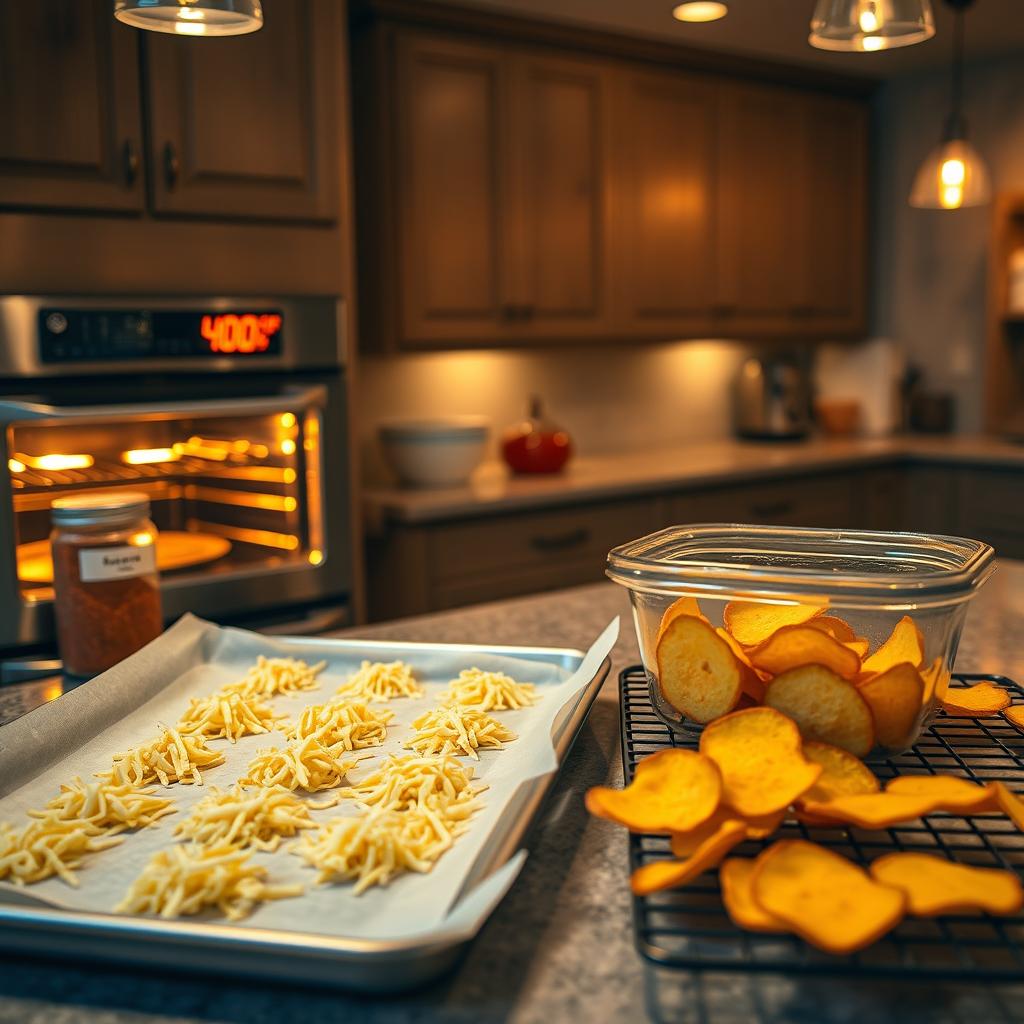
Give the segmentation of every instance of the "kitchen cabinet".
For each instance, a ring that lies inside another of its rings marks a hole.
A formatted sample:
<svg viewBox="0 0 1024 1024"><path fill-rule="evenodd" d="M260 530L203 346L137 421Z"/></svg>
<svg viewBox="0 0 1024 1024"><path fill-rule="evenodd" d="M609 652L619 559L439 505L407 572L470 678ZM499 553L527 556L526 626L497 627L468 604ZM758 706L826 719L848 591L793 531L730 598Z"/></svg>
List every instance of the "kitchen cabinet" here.
<svg viewBox="0 0 1024 1024"><path fill-rule="evenodd" d="M1024 558L1024 522L1020 510L1024 502L1024 472L1011 469L965 469L958 472L954 485L957 526L955 533L992 544L998 555L1011 558Z"/></svg>
<svg viewBox="0 0 1024 1024"><path fill-rule="evenodd" d="M141 161L142 127L137 77L138 61L135 31L115 21L109 0L1 0L0 5L0 207L51 208L137 213L143 208Z"/></svg>
<svg viewBox="0 0 1024 1024"><path fill-rule="evenodd" d="M249 35L198 40L154 33L146 38L145 86L149 104L151 193L155 213L285 220L329 220L336 215L338 161L334 128L338 84L333 51L341 31L339 6L330 0L265 0L263 29Z"/></svg>

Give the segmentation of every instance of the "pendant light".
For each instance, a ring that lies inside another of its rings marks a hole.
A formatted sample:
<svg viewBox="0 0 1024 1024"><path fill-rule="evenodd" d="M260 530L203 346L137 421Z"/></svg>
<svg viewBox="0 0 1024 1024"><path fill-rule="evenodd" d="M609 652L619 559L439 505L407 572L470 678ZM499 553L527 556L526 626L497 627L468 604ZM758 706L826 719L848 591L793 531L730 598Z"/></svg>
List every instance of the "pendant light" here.
<svg viewBox="0 0 1024 1024"><path fill-rule="evenodd" d="M962 112L963 73L963 13L973 0L946 0L955 9L954 36L954 50L952 67L951 110L946 122L943 140L925 159L915 177L909 200L913 207L939 209L953 209L986 204L992 196L988 170L978 151L967 141L967 124Z"/></svg>
<svg viewBox="0 0 1024 1024"><path fill-rule="evenodd" d="M246 34L259 30L264 23L260 0L114 0L114 15L118 20L137 28L189 36L225 36Z"/></svg>
<svg viewBox="0 0 1024 1024"><path fill-rule="evenodd" d="M930 0L817 0L811 22L810 44L816 48L834 51L870 52L915 44L931 38L936 33Z"/></svg>

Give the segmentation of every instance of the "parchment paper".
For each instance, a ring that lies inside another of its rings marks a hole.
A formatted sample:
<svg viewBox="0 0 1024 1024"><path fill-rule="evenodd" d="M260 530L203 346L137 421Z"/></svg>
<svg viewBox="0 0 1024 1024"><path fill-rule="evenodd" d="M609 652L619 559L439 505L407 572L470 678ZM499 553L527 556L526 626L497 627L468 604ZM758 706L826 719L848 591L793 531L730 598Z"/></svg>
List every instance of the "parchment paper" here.
<svg viewBox="0 0 1024 1024"><path fill-rule="evenodd" d="M28 808L40 808L75 774L85 779L109 767L112 756L154 736L160 723L175 724L193 697L205 696L242 676L260 654L328 661L316 690L269 699L276 712L295 717L306 705L328 700L363 660L408 660L424 687L425 697L370 705L395 711L385 744L355 753L367 756L349 776L354 782L374 769L388 753L402 753L412 719L438 705L437 695L460 670L473 666L505 672L522 682L534 682L543 698L530 709L492 713L519 735L501 751L481 751L479 762L461 758L488 787L467 833L424 875L410 873L356 897L349 883L316 885L316 871L288 850L290 839L273 853L253 853L253 860L268 867L270 882L305 884L305 896L262 904L238 926L310 932L355 939L435 938L453 942L473 935L509 888L526 858L522 851L465 896L461 891L490 835L522 784L558 768L551 738L553 724L592 678L618 638L618 618L608 625L573 675L558 665L484 653L425 649L413 656L400 644L369 643L357 646L324 640L282 640L213 625L188 615L150 645L106 673L0 729L0 820L22 827ZM0 901L30 895L65 909L110 913L154 852L175 841L171 830L213 786L230 788L259 749L286 744L285 736L274 733L208 742L226 756L226 763L203 773L205 785L157 786L159 794L172 800L177 810L154 826L129 834L121 845L88 857L77 872L81 886L75 890L55 877L25 889L0 882ZM362 811L352 800L344 800L333 808L310 812L317 823ZM327 794L303 795L314 803ZM206 919L222 921L214 911Z"/></svg>

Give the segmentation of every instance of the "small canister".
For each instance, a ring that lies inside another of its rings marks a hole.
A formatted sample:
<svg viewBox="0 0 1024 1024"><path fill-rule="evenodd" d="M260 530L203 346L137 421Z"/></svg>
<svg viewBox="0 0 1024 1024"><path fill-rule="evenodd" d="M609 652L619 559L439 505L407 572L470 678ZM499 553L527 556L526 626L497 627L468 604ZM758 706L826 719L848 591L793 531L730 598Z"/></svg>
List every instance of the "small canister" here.
<svg viewBox="0 0 1024 1024"><path fill-rule="evenodd" d="M114 491L84 493L55 499L51 509L53 529L51 534L58 641L65 672L75 676L93 676L111 667L158 636L162 630L162 612L156 556L157 531L150 519L150 502L144 493Z"/></svg>

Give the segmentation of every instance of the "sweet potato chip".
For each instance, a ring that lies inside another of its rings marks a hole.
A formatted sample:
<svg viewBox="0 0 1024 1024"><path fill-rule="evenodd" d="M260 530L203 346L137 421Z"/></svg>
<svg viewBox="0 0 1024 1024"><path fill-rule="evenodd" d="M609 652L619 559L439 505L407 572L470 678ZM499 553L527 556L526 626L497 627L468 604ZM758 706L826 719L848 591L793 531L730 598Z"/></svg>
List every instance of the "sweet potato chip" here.
<svg viewBox="0 0 1024 1024"><path fill-rule="evenodd" d="M750 660L756 668L774 675L779 675L790 670L809 665L823 665L839 676L852 679L860 670L860 658L849 648L825 632L806 625L794 625L780 628L761 644L750 650Z"/></svg>
<svg viewBox="0 0 1024 1024"><path fill-rule="evenodd" d="M680 859L690 857L700 846L707 839L727 821L739 821L745 826L746 838L754 840L763 839L777 831L785 816L785 811L781 810L767 815L743 817L729 807L720 807L706 822L686 832L673 833L670 843L670 847L674 856Z"/></svg>
<svg viewBox="0 0 1024 1024"><path fill-rule="evenodd" d="M806 621L807 625L825 632L842 643L853 641L857 635L847 622L838 616L822 614Z"/></svg>
<svg viewBox="0 0 1024 1024"><path fill-rule="evenodd" d="M754 859L740 858L730 858L721 863L719 870L719 879L724 906L733 922L740 927L750 931L773 933L784 933L789 930L783 922L766 911L755 901L751 884L756 863Z"/></svg>
<svg viewBox="0 0 1024 1024"><path fill-rule="evenodd" d="M746 829L743 822L733 820L725 822L695 850L690 857L682 861L656 861L637 869L631 877L631 888L635 895L645 895L665 889L678 887L685 884L720 862L727 852L746 838Z"/></svg>
<svg viewBox="0 0 1024 1024"><path fill-rule="evenodd" d="M950 673L945 667L942 657L936 657L929 666L921 671L922 678L924 683L924 701L929 704L933 698L941 702L945 699L950 679Z"/></svg>
<svg viewBox="0 0 1024 1024"><path fill-rule="evenodd" d="M862 761L845 749L818 741L810 740L803 743L803 753L808 760L821 765L823 770L817 781L803 796L803 800L825 801L848 795L879 792L880 786L878 779Z"/></svg>
<svg viewBox="0 0 1024 1024"><path fill-rule="evenodd" d="M765 705L776 709L793 720L806 740L815 740L843 748L858 757L864 757L874 744L874 726L870 710L855 686L821 665L809 665L785 672L771 681L766 691Z"/></svg>
<svg viewBox="0 0 1024 1024"><path fill-rule="evenodd" d="M676 599L666 610L661 619L657 633L656 642L660 639L663 633L672 620L679 615L688 615L706 620L702 613L697 599L687 596Z"/></svg>
<svg viewBox="0 0 1024 1024"><path fill-rule="evenodd" d="M890 794L929 797L936 801L933 809L955 814L977 814L999 810L998 800L994 789L953 775L901 775L887 782L885 793Z"/></svg>
<svg viewBox="0 0 1024 1024"><path fill-rule="evenodd" d="M966 687L954 687L948 689L942 703L943 708L947 715L958 717L985 717L995 715L1011 705L1011 699L1006 690L992 683L985 681Z"/></svg>
<svg viewBox="0 0 1024 1024"><path fill-rule="evenodd" d="M848 954L870 945L897 924L904 915L906 897L901 890L876 882L862 869L829 849L803 840L783 840L776 843L757 857L751 883L753 899L766 913L782 921L812 945L832 954Z"/></svg>
<svg viewBox="0 0 1024 1024"><path fill-rule="evenodd" d="M765 681L771 677L766 673L759 673L752 664L746 651L725 628L718 627L716 632L729 646L736 658L747 670L743 675L741 682L743 692L758 704L762 702L765 690Z"/></svg>
<svg viewBox="0 0 1024 1024"><path fill-rule="evenodd" d="M1004 716L1008 721L1019 729L1024 730L1024 705L1016 705L1008 707L1004 711Z"/></svg>
<svg viewBox="0 0 1024 1024"><path fill-rule="evenodd" d="M870 873L875 880L903 891L907 897L907 911L913 915L927 917L950 913L982 911L997 915L1015 914L1021 907L1024 897L1019 879L1014 873L1001 869L978 867L956 863L931 854L914 852L897 852L880 857L871 864Z"/></svg>
<svg viewBox="0 0 1024 1024"><path fill-rule="evenodd" d="M897 623L889 637L873 654L864 661L861 670L863 676L882 673L898 664L905 662L911 664L915 667L920 667L924 658L924 643L922 634L910 616L903 616Z"/></svg>
<svg viewBox="0 0 1024 1024"><path fill-rule="evenodd" d="M902 750L909 746L914 738L915 726L922 709L925 685L917 669L908 663L901 663L884 672L870 678L859 686L859 692L870 708L874 722L876 743L886 748Z"/></svg>
<svg viewBox="0 0 1024 1024"><path fill-rule="evenodd" d="M868 639L863 637L856 637L849 641L842 641L843 645L856 654L859 659L863 660L867 654L870 647L870 643Z"/></svg>
<svg viewBox="0 0 1024 1024"><path fill-rule="evenodd" d="M782 605L774 605L752 602L732 601L725 606L723 617L725 627L739 643L746 647L756 646L768 638L781 627L801 624L824 613L826 605L822 603L813 603Z"/></svg>
<svg viewBox="0 0 1024 1024"><path fill-rule="evenodd" d="M722 802L742 816L768 815L785 808L812 786L822 772L821 766L808 761L803 755L800 734L795 724L784 715L770 708L758 707L732 713L705 727L700 740L700 751L717 763L723 780Z"/></svg>
<svg viewBox="0 0 1024 1024"><path fill-rule="evenodd" d="M585 802L588 810L596 816L617 822L636 832L681 832L694 828L712 816L718 807L722 788L720 773L715 763L704 755L691 750L669 748L639 761L632 784L621 790L595 786L587 792Z"/></svg>
<svg viewBox="0 0 1024 1024"><path fill-rule="evenodd" d="M656 654L659 686L664 697L674 708L693 721L704 724L733 710L739 699L746 668L736 657L729 646L706 620L687 614L677 614L666 626L658 641Z"/></svg>
<svg viewBox="0 0 1024 1024"><path fill-rule="evenodd" d="M1014 823L1019 831L1024 831L1024 802L1019 795L1009 790L1007 786L999 781L991 785L995 793L998 806Z"/></svg>

